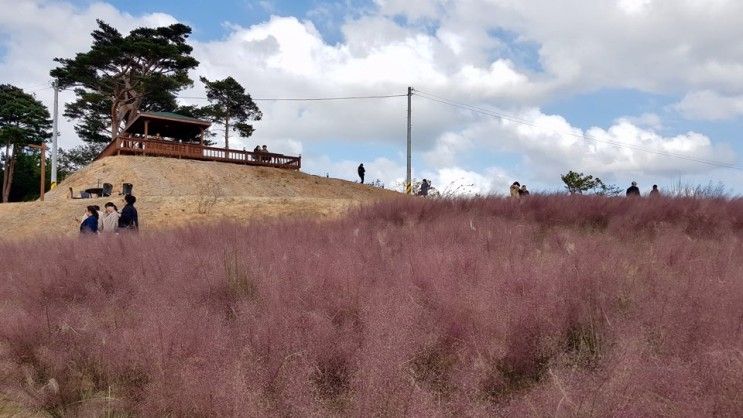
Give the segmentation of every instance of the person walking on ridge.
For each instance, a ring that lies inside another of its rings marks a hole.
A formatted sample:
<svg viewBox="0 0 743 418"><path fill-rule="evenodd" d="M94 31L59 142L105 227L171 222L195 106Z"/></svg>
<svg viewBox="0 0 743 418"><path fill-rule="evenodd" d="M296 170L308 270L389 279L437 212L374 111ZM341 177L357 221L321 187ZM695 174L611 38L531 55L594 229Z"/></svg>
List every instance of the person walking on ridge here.
<svg viewBox="0 0 743 418"><path fill-rule="evenodd" d="M430 180L424 179L423 179L418 193L419 195L424 197L428 196L428 193L431 187L431 183Z"/></svg>
<svg viewBox="0 0 743 418"><path fill-rule="evenodd" d="M510 197L517 198L520 196L520 185L518 181L515 181L510 187Z"/></svg>
<svg viewBox="0 0 743 418"><path fill-rule="evenodd" d="M640 190L637 186L637 182L633 181L630 186L627 190L626 192L626 196L630 197L631 196L637 196L637 197L641 196L640 191Z"/></svg>
<svg viewBox="0 0 743 418"><path fill-rule="evenodd" d="M651 198L652 197L660 197L660 192L657 185L653 185L652 188L652 189L649 194Z"/></svg>
<svg viewBox="0 0 743 418"><path fill-rule="evenodd" d="M360 183L363 184L364 184L365 169L363 163L361 163L358 168L358 175L360 179Z"/></svg>

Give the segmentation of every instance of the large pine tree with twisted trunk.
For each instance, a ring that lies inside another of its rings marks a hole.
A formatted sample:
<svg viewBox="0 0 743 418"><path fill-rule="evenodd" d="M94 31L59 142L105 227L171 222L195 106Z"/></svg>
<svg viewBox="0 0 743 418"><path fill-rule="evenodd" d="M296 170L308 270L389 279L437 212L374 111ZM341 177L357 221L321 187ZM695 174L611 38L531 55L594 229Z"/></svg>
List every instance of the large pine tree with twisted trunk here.
<svg viewBox="0 0 743 418"><path fill-rule="evenodd" d="M116 138L124 127L141 111L172 111L177 108L176 97L177 92L193 84L187 73L198 65L198 61L191 56L192 47L186 43L192 28L182 24L175 24L164 27L135 29L125 36L111 26L99 20L98 27L92 34L93 42L89 51L76 54L74 58L60 58L54 59L61 65L51 71L51 76L57 79L61 88L73 88L78 99L66 106L64 115L78 121L74 129L85 142L104 143Z"/></svg>

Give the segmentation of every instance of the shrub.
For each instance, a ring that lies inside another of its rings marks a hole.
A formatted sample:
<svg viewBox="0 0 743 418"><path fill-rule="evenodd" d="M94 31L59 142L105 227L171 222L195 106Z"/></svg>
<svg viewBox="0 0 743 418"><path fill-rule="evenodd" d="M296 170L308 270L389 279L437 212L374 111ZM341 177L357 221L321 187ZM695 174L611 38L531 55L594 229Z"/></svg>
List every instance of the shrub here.
<svg viewBox="0 0 743 418"><path fill-rule="evenodd" d="M233 416L238 415L472 415L631 415L740 416L743 412L743 239L743 201L719 199L629 199L586 196L531 196L526 199L403 199L355 209L345 218L326 222L278 221L248 226L228 224L180 229L169 232L0 245L4 260L0 281L0 396L11 405L57 415Z"/></svg>

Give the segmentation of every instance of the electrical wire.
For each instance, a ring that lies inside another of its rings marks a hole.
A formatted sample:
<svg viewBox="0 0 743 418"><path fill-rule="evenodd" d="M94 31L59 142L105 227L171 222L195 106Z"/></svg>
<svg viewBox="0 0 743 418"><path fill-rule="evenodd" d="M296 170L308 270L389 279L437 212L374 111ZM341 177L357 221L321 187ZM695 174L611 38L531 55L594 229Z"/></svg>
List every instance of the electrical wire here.
<svg viewBox="0 0 743 418"><path fill-rule="evenodd" d="M362 96L331 97L307 98L252 98L253 101L329 101L352 100L377 99L381 99L401 97L406 97L406 94L398 94L394 95L384 95ZM180 99L185 99L208 100L206 97L188 96L179 96Z"/></svg>
<svg viewBox="0 0 743 418"><path fill-rule="evenodd" d="M548 129L555 133L562 135L566 135L594 142L603 143L619 148L625 148L672 158L675 158L721 168L740 170L743 171L743 167L738 166L734 164L728 164L686 156L668 152L654 150L639 146L616 141L599 139L588 135L571 132L561 132L556 130L552 130L531 122L498 112L459 102L448 99L418 90L414 90L413 94L425 99L485 115L540 129Z"/></svg>

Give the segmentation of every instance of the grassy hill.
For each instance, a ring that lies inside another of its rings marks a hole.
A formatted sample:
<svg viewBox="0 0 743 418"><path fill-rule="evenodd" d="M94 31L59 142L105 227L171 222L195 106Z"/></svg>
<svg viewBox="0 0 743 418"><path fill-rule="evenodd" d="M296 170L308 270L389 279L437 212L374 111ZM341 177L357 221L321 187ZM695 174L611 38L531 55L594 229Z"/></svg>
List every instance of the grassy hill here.
<svg viewBox="0 0 743 418"><path fill-rule="evenodd" d="M351 206L398 195L397 193L346 181L310 175L300 172L223 163L148 157L119 156L106 158L95 162L66 179L54 190L45 194L45 202L12 203L0 205L0 228L7 240L44 235L76 235L79 224L75 219L81 216L86 205L96 204L102 207L108 201L114 201L119 207L123 206L122 198L116 194L124 182L133 184L143 230L161 229L195 222L200 223L224 220L249 221L286 216L291 217L333 217L345 212ZM108 198L77 200L70 199L69 187L79 196L79 190L97 186L105 182L115 184L115 195Z"/></svg>

